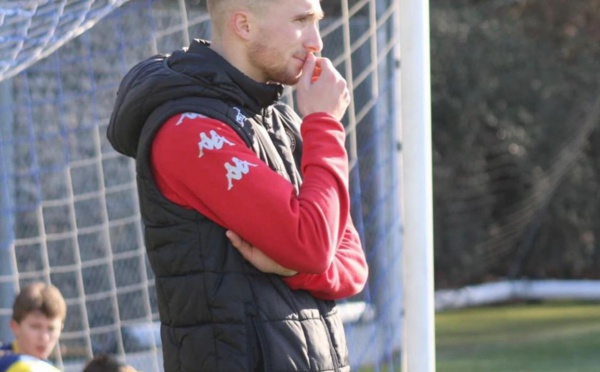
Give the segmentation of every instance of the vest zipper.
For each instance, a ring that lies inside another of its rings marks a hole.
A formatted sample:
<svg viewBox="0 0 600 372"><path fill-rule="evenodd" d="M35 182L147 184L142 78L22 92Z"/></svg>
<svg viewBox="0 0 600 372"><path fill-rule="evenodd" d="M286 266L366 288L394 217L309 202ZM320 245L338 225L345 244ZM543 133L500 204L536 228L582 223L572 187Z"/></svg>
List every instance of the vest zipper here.
<svg viewBox="0 0 600 372"><path fill-rule="evenodd" d="M272 127L271 123L266 119L270 116L267 111L267 108L263 108L261 113L262 115L262 122L267 130L270 131L272 130Z"/></svg>
<svg viewBox="0 0 600 372"><path fill-rule="evenodd" d="M262 367L261 372L268 372L270 369L270 363L267 357L267 353L265 349L264 341L264 337L261 326L257 323L258 321L256 315L257 313L253 303L248 303L246 312L252 329L254 332L257 343L258 353L261 359L262 365L258 367Z"/></svg>

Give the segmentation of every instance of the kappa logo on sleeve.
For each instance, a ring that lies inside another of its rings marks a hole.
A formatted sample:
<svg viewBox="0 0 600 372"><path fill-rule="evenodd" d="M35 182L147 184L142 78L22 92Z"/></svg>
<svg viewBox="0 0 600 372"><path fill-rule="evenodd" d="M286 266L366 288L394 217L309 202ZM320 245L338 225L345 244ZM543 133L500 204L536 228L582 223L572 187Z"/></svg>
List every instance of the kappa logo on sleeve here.
<svg viewBox="0 0 600 372"><path fill-rule="evenodd" d="M209 136L204 132L200 132L200 140L198 144L199 148L199 157L202 157L204 153L204 149L211 150L218 150L222 149L225 144L230 146L234 146L235 144L224 137L217 134L215 130L212 130L209 132L210 136Z"/></svg>
<svg viewBox="0 0 600 372"><path fill-rule="evenodd" d="M227 171L228 186L228 190L231 190L233 187L233 180L241 180L244 175L248 174L250 170L250 166L254 167L258 166L247 161L241 160L234 156L232 159L233 164L229 163L225 163L225 168Z"/></svg>
<svg viewBox="0 0 600 372"><path fill-rule="evenodd" d="M181 115L176 125L177 126L181 124L182 124L185 119L189 119L191 120L199 118L207 118L206 116L201 114L195 113L188 113L190 112L186 113L181 114Z"/></svg>

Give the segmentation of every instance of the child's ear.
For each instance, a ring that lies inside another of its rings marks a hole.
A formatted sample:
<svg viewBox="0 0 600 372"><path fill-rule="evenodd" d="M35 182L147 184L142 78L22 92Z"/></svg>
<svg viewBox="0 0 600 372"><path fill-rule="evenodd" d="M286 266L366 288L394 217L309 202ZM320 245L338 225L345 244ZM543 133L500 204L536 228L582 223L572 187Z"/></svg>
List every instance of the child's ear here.
<svg viewBox="0 0 600 372"><path fill-rule="evenodd" d="M9 325L13 333L14 333L18 332L19 328L19 324L16 320L12 319L11 318Z"/></svg>

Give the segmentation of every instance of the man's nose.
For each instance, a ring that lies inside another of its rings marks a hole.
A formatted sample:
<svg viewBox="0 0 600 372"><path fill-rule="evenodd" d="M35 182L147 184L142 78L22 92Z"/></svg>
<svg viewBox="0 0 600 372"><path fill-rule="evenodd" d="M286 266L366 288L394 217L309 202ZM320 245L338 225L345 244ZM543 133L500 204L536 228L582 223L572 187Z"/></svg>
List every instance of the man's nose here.
<svg viewBox="0 0 600 372"><path fill-rule="evenodd" d="M319 29L318 24L312 25L312 27L307 36L306 42L305 43L305 47L309 50L314 53L318 53L322 51L323 47L323 42L320 33Z"/></svg>

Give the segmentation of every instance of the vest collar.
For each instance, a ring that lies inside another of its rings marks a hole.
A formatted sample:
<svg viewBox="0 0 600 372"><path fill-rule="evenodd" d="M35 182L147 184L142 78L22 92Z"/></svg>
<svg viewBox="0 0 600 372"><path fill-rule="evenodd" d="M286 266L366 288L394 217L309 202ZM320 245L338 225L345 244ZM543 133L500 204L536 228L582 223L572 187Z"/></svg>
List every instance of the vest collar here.
<svg viewBox="0 0 600 372"><path fill-rule="evenodd" d="M210 48L210 42L205 40L195 39L186 52L201 56L207 59L209 63L202 68L200 72L204 71L208 72L212 75L214 83L219 84L223 84L232 83L240 89L244 94L243 104L249 107L252 111L259 112L263 109L274 104L280 100L283 90L283 85L279 84L272 84L260 83L250 78L228 62L227 60ZM208 70L212 67L212 71Z"/></svg>

